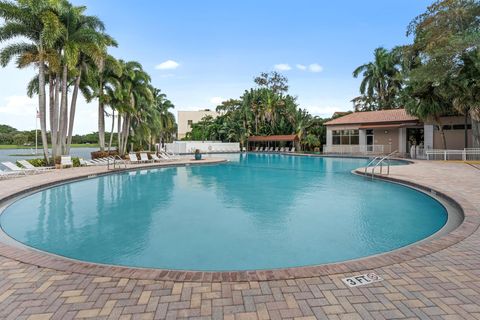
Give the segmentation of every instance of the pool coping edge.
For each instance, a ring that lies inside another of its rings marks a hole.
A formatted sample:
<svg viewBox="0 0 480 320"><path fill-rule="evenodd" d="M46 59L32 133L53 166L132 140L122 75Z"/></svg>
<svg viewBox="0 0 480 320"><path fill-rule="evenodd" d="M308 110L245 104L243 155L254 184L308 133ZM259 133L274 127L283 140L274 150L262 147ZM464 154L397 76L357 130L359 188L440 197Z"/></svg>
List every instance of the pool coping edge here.
<svg viewBox="0 0 480 320"><path fill-rule="evenodd" d="M388 252L362 258L335 263L299 267L265 270L237 271L191 271L129 267L87 262L64 257L32 248L25 245L19 246L6 243L0 240L0 255L25 263L64 272L119 278L128 278L142 280L154 280L204 282L220 282L284 280L355 272L375 269L428 255L445 249L467 238L480 227L480 213L470 202L458 194L450 195L430 187L406 180L383 176L375 174L377 179L398 183L420 189L427 193L433 193L459 208L463 215L464 219L458 227L446 234L433 239L425 240ZM1 199L0 206L3 207L5 203L32 192L53 186L75 181L87 179L91 176L87 174L38 185L33 187L24 189ZM185 166L185 163L169 163L160 166L136 167L95 174L95 176L102 176L118 172L169 167ZM224 161L190 164L193 165L203 165L223 163ZM362 168L353 170L353 174L364 175Z"/></svg>

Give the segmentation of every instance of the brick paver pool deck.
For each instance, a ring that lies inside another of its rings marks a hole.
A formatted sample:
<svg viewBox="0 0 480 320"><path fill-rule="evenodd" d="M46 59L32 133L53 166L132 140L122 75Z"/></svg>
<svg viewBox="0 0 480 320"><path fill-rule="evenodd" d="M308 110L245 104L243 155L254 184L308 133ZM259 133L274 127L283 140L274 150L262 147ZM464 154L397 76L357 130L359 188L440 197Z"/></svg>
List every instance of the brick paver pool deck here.
<svg viewBox="0 0 480 320"><path fill-rule="evenodd" d="M388 254L351 263L274 274L266 272L243 275L249 280L243 282L238 274L221 275L202 275L201 279L191 279L187 281L161 280L154 279L168 279L168 274L158 274L152 279L137 273L112 269L110 274L92 265L73 268L70 262L58 267L41 267L51 262L52 256L4 245L0 245L0 319L67 319L82 318L105 319L171 319L180 318L203 319L432 319L480 319L480 232L477 228L480 223L480 169L467 164L423 161L412 165L391 167L390 178L417 184L437 191L458 202L467 214L465 222L451 234L402 251L398 254ZM91 167L59 170L39 175L0 181L0 199L39 185L77 177L105 173L105 167ZM341 278L374 271L385 280L357 288L349 288L342 282ZM194 275L186 274L182 279L188 279Z"/></svg>

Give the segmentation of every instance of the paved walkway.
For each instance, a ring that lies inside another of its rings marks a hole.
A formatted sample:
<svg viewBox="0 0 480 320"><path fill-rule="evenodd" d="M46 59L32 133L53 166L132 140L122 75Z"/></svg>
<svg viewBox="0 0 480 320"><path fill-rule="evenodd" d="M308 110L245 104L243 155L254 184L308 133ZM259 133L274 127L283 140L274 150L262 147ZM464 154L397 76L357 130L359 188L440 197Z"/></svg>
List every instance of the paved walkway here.
<svg viewBox="0 0 480 320"><path fill-rule="evenodd" d="M0 256L0 319L61 319L84 318L107 319L173 319L177 318L214 319L401 319L480 319L480 231L476 230L467 238L445 249L410 260L374 269L385 281L351 289L340 280L352 273L337 273L323 276L271 281L229 282L181 282L93 276L71 272L61 272L24 263ZM466 164L435 162L420 162L413 165L392 168L391 177L423 185L441 192L452 198L463 201L467 198L472 211L480 212L480 171ZM33 184L38 183L36 179L51 179L47 175L60 174L56 172L34 177L28 177L0 182L0 198ZM99 168L64 169L59 173L67 177L88 174L87 170L102 170Z"/></svg>

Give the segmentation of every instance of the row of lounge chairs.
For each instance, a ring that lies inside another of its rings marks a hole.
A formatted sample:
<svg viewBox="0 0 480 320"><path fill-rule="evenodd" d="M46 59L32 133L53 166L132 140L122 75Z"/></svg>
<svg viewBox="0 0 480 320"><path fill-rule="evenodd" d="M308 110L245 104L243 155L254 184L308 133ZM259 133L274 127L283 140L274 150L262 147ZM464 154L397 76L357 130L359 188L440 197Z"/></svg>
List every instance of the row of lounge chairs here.
<svg viewBox="0 0 480 320"><path fill-rule="evenodd" d="M21 165L21 167L14 163L9 161L4 162L0 163L9 170L0 170L0 178L8 178L12 177L23 176L33 174L37 174L46 172L55 168L54 166L40 167L33 166L31 163L25 160L20 160L16 161ZM60 167L66 167L70 166L73 167L73 163L70 156L61 156L61 162Z"/></svg>
<svg viewBox="0 0 480 320"><path fill-rule="evenodd" d="M131 164L172 161L180 158L172 153L168 153L164 151L160 151L158 155L154 154L150 154L150 159L148 153L140 153L140 158L137 157L136 153L129 153L129 160L116 159L112 156L88 160L79 157L80 166L101 166L111 164L115 161L122 164L130 163ZM26 160L19 160L18 162L21 166L21 167L12 162L2 162L2 165L9 170L0 170L0 179L29 175L30 174L36 174L45 172L55 168L56 167L36 167ZM61 156L60 165L61 168L68 167L73 167L73 162L71 156Z"/></svg>
<svg viewBox="0 0 480 320"><path fill-rule="evenodd" d="M277 148L271 147L256 147L254 151L257 152L295 152L295 147L290 148L286 147L275 147Z"/></svg>
<svg viewBox="0 0 480 320"><path fill-rule="evenodd" d="M25 160L20 160L18 161L22 167L15 165L17 164L7 161L1 164L9 170L0 170L0 178L7 178L20 176L25 175L42 173L52 169L55 167L36 167L32 165L32 164Z"/></svg>
<svg viewBox="0 0 480 320"><path fill-rule="evenodd" d="M136 163L145 163L170 161L179 159L179 157L171 153L168 153L164 151L159 151L158 156L155 154L150 154L150 159L147 153L140 153L140 158L137 157L136 153L130 153L129 156L129 162L133 164Z"/></svg>

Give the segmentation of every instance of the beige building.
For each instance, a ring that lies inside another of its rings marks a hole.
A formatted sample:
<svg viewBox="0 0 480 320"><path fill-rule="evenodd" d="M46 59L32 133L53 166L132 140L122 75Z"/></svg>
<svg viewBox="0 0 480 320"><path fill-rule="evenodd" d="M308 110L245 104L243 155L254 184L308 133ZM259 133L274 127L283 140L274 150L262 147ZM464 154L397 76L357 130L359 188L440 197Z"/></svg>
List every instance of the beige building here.
<svg viewBox="0 0 480 320"><path fill-rule="evenodd" d="M413 144L425 150L434 149L444 149L442 138L438 126L423 122L416 117L408 115L404 109L387 110L364 112L356 112L348 114L325 123L327 130L327 142L323 151L333 153L339 152L362 153L388 153L396 151L402 154L408 154ZM460 116L450 116L441 118L447 149L461 150L466 147L470 148L472 144L471 123L467 123L467 142L465 146L465 118Z"/></svg>
<svg viewBox="0 0 480 320"><path fill-rule="evenodd" d="M206 116L210 116L215 118L219 115L217 112L207 109L203 110L195 111L178 111L178 126L177 139L181 139L185 138L186 134L191 131L191 125L198 122Z"/></svg>

